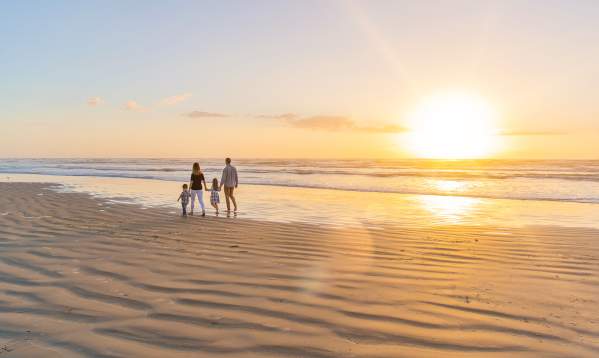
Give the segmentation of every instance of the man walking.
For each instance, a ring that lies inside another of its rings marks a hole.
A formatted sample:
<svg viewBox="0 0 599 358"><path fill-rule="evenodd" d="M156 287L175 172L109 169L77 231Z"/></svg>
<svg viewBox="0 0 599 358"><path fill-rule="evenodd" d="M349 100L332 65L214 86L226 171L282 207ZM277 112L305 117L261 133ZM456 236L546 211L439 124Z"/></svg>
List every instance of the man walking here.
<svg viewBox="0 0 599 358"><path fill-rule="evenodd" d="M230 212L230 199L233 203L234 207L234 211L237 212L237 206L236 201L234 195L234 189L238 187L238 180L237 171L235 167L231 165L231 161L230 157L225 159L226 165L224 169L223 169L220 186L221 190L224 185L224 191L226 200L227 212Z"/></svg>

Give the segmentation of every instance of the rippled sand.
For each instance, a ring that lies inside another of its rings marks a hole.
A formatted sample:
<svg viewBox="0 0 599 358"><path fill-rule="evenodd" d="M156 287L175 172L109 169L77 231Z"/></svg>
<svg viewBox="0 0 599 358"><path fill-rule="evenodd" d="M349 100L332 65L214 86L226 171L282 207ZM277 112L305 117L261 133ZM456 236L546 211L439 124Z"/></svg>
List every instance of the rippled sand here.
<svg viewBox="0 0 599 358"><path fill-rule="evenodd" d="M159 209L142 210L139 206L111 203L79 193L59 193L48 190L49 184L0 183L0 356L19 357L95 356L100 357L192 357L216 355L226 357L451 357L462 356L599 357L599 230L552 227L507 228L455 226L411 228L366 225L334 229L314 225L264 222L222 217L182 218Z"/></svg>

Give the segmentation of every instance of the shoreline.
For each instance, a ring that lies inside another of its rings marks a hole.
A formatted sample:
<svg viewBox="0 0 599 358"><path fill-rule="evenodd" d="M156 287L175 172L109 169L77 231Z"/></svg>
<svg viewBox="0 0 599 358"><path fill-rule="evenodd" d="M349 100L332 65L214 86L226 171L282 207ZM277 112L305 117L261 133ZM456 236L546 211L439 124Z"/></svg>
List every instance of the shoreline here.
<svg viewBox="0 0 599 358"><path fill-rule="evenodd" d="M49 190L47 184L0 183L0 215L0 237L0 347L10 356L104 356L188 357L197 355L243 357L396 357L398 353L413 357L444 356L564 356L591 357L599 354L599 322L596 311L599 288L599 230L561 227L515 227L458 225L409 227L391 225L345 228L299 223L280 223L241 218L180 218L163 209L120 204L81 193L63 193Z"/></svg>
<svg viewBox="0 0 599 358"><path fill-rule="evenodd" d="M422 195L351 191L259 185L243 185L236 191L240 204L239 218L244 218L277 222L300 222L331 226L397 225L415 227L432 225L490 225L510 227L539 226L589 227L599 229L599 212L597 204L588 203L509 199L495 199L459 196ZM63 186L62 192L81 192L90 193L95 197L121 202L128 202L150 208L154 207L169 208L173 213L181 211L176 201L180 188L178 182L151 179L75 176L57 176L30 174L17 175L7 177L0 176L0 182L33 182L54 183ZM221 212L224 206L224 196L221 195ZM207 213L213 213L212 208L207 204Z"/></svg>

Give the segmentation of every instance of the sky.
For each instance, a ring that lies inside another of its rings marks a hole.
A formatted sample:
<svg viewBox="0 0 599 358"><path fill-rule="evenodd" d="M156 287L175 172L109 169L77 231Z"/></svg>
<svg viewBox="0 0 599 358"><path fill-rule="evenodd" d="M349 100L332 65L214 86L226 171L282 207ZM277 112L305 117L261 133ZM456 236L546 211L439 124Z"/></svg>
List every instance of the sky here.
<svg viewBox="0 0 599 358"><path fill-rule="evenodd" d="M426 100L442 93L466 93L485 100L493 109L498 145L488 156L500 158L539 159L599 159L599 4L595 1L382 1L336 1L330 0L270 1L24 1L0 2L0 157L191 157L408 158L417 155L409 146L410 118Z"/></svg>

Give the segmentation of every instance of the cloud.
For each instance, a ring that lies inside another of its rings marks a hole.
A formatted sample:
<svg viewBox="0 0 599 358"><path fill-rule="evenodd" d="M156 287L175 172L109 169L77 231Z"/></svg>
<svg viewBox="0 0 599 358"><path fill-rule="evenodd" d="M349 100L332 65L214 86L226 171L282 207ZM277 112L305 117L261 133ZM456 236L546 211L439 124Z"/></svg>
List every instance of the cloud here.
<svg viewBox="0 0 599 358"><path fill-rule="evenodd" d="M312 129L316 129L332 131L345 130L354 128L355 124L351 119L340 116L313 116L304 118L289 117L283 118L284 123L296 128Z"/></svg>
<svg viewBox="0 0 599 358"><path fill-rule="evenodd" d="M372 127L356 127L357 130L365 132L378 133L398 133L407 131L408 130L404 127L397 125L382 125L384 126Z"/></svg>
<svg viewBox="0 0 599 358"><path fill-rule="evenodd" d="M220 118L229 117L229 115L221 113L209 112L195 110L191 112L185 113L182 115L191 118Z"/></svg>
<svg viewBox="0 0 599 358"><path fill-rule="evenodd" d="M565 132L551 131L506 131L501 133L502 136L548 136L563 135L567 134Z"/></svg>
<svg viewBox="0 0 599 358"><path fill-rule="evenodd" d="M397 133L405 131L406 129L397 125L365 126L361 126L357 124L350 117L340 116L321 115L306 117L301 117L291 113L287 113L279 115L263 115L258 117L263 118L267 118L279 120L291 127L312 130L339 131L348 131L374 133Z"/></svg>
<svg viewBox="0 0 599 358"><path fill-rule="evenodd" d="M102 98L95 96L97 97L91 97L87 100L87 104L90 106L94 107L100 105L104 103L104 101Z"/></svg>
<svg viewBox="0 0 599 358"><path fill-rule="evenodd" d="M169 97L162 99L160 102L162 105L171 106L175 105L186 100L190 97L191 97L191 93L184 93L186 94L182 94Z"/></svg>
<svg viewBox="0 0 599 358"><path fill-rule="evenodd" d="M141 111L145 109L139 104L135 101L131 100L129 102L128 100L124 106L125 111L126 110L133 111Z"/></svg>
<svg viewBox="0 0 599 358"><path fill-rule="evenodd" d="M288 119L293 119L298 117L295 114L291 113L283 113L285 114L273 115L258 115L254 116L255 118L268 119L277 119L281 120Z"/></svg>

